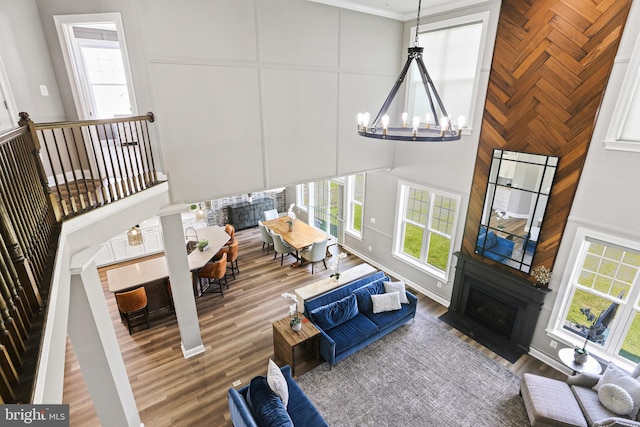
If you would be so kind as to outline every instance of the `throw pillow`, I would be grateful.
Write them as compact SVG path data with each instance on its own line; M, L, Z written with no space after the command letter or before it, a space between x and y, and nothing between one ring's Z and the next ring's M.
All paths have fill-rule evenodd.
M601 386L598 391L598 397L603 406L612 412L618 415L627 415L633 410L634 402L631 396L620 386L610 383L606 383Z
M371 295L373 306L373 313L377 313L389 311L397 310L401 309L401 305L399 296L399 292L392 292L383 294Z
M364 312L364 313L372 311L372 306L371 295L376 294L381 294L385 292L384 287L381 282L382 281L378 281L373 283L366 285L354 290L353 293L356 296L359 312Z
M355 294L351 294L339 300L317 308L311 311L312 317L317 325L322 329L326 331L341 324L354 317L358 314L358 308Z
M281 399L285 408L287 408L288 403L289 399L289 394L288 385L284 376L280 368L272 361L274 360L269 359L267 374L267 382L272 391L276 393Z
M387 281L388 282L384 282L385 293L399 292L400 302L405 304L409 304L409 301L407 297L405 287L405 283L402 281L395 282L391 282Z
M612 363L610 363L598 382L593 388L594 390L598 390L605 384L611 383L619 386L629 393L635 405L629 415L631 419L636 419L640 408L640 382L633 378L626 372Z
M277 426L294 427L293 423L284 406L281 400L270 388L265 377L259 376L253 378L250 383L247 398L248 404L252 412L257 425L260 426L270 426L277 425Z

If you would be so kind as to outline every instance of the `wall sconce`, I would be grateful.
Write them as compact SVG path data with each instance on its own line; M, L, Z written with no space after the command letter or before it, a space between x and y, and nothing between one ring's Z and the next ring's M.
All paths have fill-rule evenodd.
M129 245L132 246L138 246L143 244L143 238L141 230L138 224L135 226L130 228L127 233L127 240Z

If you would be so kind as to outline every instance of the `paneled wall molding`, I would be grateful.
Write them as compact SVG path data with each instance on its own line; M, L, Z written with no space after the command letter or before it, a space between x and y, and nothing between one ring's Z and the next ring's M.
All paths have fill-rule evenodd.
M627 0L596 4L589 0L537 2L522 2L518 0L504 0L502 3L482 125L461 252L489 264L497 264L474 253L490 167L491 155L494 149L501 149L547 155L559 156L559 164L533 264L553 265L572 205L593 133L595 122L608 78L611 72L631 3ZM512 273L532 278L509 268Z

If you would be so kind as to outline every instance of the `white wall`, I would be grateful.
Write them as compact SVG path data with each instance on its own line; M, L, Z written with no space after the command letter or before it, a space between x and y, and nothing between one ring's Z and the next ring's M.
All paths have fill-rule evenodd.
M0 54L17 108L19 112L27 112L34 121L42 122L55 121L64 119L64 114L54 73L48 54L35 0L0 0ZM40 85L46 85L50 96L42 96L40 90ZM15 122L16 126L18 117L14 117Z

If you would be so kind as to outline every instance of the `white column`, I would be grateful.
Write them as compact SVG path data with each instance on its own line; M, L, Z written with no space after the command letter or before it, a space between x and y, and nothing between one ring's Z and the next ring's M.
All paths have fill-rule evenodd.
M68 333L94 403L95 408L102 426L123 426L134 427L143 426L141 421L107 306L94 260L101 248L91 247L73 256L71 263L71 277Z
M205 351L202 341L197 312L186 250L184 232L180 212L184 209L184 205L169 208L160 213L160 217L164 242L164 249L171 286L176 316L181 338L181 344L184 357L188 358Z

